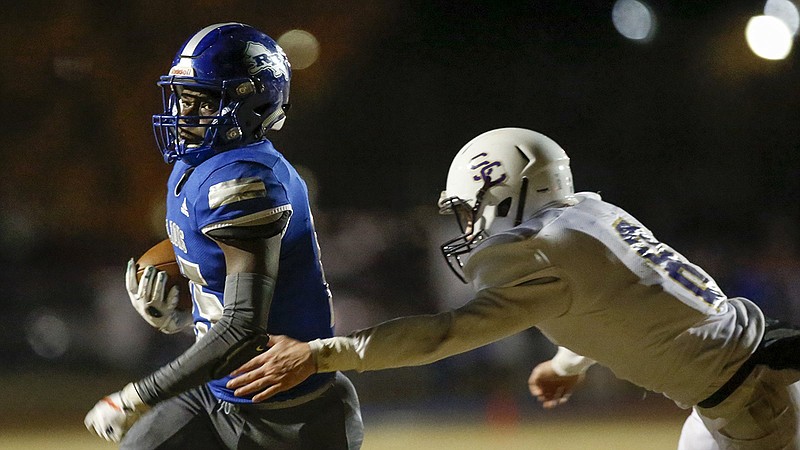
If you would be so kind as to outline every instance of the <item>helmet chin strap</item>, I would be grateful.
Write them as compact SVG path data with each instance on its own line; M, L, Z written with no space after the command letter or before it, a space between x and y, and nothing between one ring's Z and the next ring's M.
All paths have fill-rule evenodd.
M492 181L484 177L484 183L483 185L476 194L475 201L475 205L472 209L472 229L470 235L472 235L474 240L479 235L486 230L486 220L483 216L483 210L485 206L483 202L483 199L489 189L496 184L491 182ZM478 230L479 223L483 226Z
M517 209L513 226L515 227L521 224L525 207L529 181L527 177L522 177L519 198L518 202Z

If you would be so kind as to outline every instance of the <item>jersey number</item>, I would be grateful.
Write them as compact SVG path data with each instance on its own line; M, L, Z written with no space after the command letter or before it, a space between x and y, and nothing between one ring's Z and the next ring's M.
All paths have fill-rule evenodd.
M681 255L666 245L658 241L644 229L623 219L618 219L613 226L620 236L634 251L657 267L667 273L669 277L711 306L715 306L718 301L725 297L717 286L715 282L690 263Z

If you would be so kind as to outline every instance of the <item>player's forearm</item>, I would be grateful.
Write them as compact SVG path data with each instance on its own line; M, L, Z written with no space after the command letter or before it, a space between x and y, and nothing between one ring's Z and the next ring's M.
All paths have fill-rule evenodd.
M263 344L262 352L266 347L266 324L274 287L274 280L261 274L241 273L228 276L224 292L225 304L222 318L198 341L179 357L150 375L135 383L136 388L144 402L151 405L191 388L225 375L258 353L257 347Z
M531 317L518 306L499 297L486 294L473 300L459 309L438 314L404 317L388 321L371 328L355 332L348 336L317 340L310 344L319 372L328 372L340 370L350 370L365 371L428 364L450 356L462 353L514 334L531 326Z
M427 364L450 355L444 350L444 342L449 325L449 317L445 313L433 316L416 316L392 320L367 330L362 330L345 337L337 337L312 341L310 345L315 357L319 372L331 372L339 370L354 370L361 371Z

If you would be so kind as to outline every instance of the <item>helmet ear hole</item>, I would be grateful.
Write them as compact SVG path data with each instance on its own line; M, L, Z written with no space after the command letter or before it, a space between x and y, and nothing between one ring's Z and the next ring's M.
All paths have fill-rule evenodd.
M268 109L270 105L266 104L265 104L254 108L253 112L254 111L258 116L264 116L267 112Z
M511 205L512 201L512 197L508 197L499 203L496 209L496 217L505 217L508 215Z

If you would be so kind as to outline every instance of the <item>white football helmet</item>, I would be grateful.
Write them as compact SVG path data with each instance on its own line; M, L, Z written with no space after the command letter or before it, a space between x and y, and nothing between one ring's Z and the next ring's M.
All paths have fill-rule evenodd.
M535 131L519 128L501 128L486 132L472 139L456 155L449 170L446 188L442 193L439 202L440 214L454 214L461 229L462 235L443 244L441 248L448 263L458 277L465 282L460 256L470 252L484 237L512 228L531 218L544 207L552 204L572 202L574 190L568 155L555 141Z

